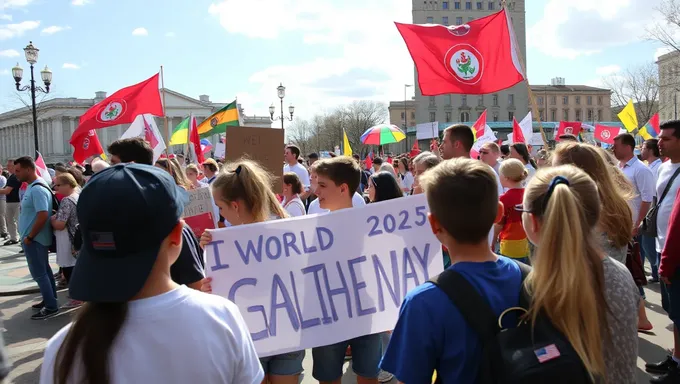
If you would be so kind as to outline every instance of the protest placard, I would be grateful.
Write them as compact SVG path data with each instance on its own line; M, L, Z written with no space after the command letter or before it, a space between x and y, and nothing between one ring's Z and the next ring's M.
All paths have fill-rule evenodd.
M200 237L206 229L214 229L215 227L213 199L211 193L210 187L204 187L191 190L188 191L189 197L189 201L184 208L183 218L186 223L193 231L196 236Z
M432 233L427 218L428 207L424 195L417 195L320 215L306 216L227 228L213 231L213 241L206 246L206 274L213 279L212 292L227 298L238 306L248 326L260 357L331 344L365 335L394 329L401 303L406 293L443 270L442 247Z
M244 157L256 161L276 177L273 187L274 192L278 193L282 192L283 155L284 131L281 129L252 127L229 127L226 132L226 160L230 161L234 161Z

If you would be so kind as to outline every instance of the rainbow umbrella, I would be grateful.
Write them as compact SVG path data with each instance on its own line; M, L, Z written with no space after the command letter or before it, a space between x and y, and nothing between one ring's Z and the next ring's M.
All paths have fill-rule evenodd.
M380 124L366 130L361 137L361 142L366 145L385 145L399 142L405 139L406 136L400 128L394 125Z

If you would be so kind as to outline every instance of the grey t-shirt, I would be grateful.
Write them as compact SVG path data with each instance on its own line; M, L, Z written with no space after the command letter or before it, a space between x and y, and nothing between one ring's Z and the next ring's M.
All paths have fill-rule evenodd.
M638 319L638 306L640 298L639 291L627 267L609 256L603 260L605 287L605 297L608 307L607 321L611 339L611 345L604 345L604 356L607 373L607 383L628 384L636 384L636 369L638 349L638 335L637 331Z

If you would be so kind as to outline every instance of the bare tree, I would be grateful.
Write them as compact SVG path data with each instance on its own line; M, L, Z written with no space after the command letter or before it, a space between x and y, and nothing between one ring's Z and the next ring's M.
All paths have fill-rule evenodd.
M661 4L657 9L661 16L662 21L656 22L652 26L647 28L647 32L650 39L657 41L667 47L671 48L676 51L680 51L680 40L678 37L680 33L680 1L676 0L662 0Z
M643 65L628 68L621 73L612 75L603 79L604 85L612 90L612 106L615 112L619 111L627 104L629 100L633 100L639 124L644 125L658 110L659 84L658 69L655 63L648 63Z
M307 155L310 148L311 148L310 143L313 134L311 122L301 119L295 119L295 121L290 125L286 131L287 137L289 142L296 145L301 151L303 155Z

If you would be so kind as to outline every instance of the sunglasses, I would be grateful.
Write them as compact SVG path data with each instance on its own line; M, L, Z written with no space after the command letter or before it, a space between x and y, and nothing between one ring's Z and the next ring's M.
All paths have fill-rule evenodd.
M524 204L518 204L514 206L514 210L520 212L531 213L531 210L525 209L523 205Z

